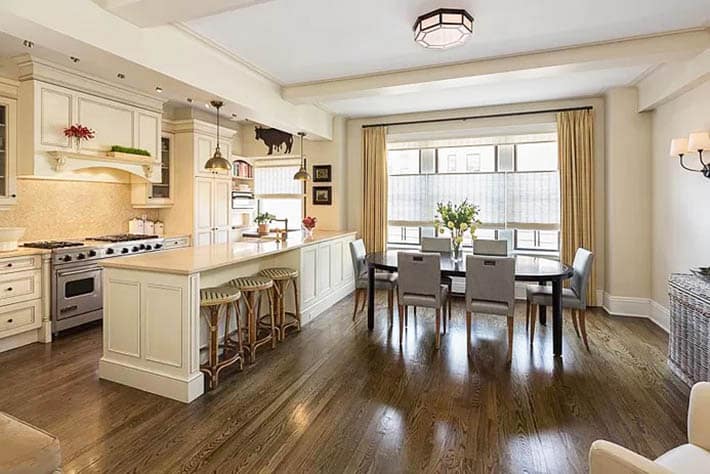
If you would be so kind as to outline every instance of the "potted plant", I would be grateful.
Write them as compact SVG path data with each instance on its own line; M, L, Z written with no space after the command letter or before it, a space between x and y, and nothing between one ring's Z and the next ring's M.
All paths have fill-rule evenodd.
M463 241L463 237L466 231L470 231L472 239L475 238L475 234L476 226L481 223L478 219L479 207L468 202L468 200L464 200L461 204L455 205L450 201L446 203L437 203L437 215L434 221L435 232L437 235L445 232L445 227L450 230L452 260L456 262L462 260L461 249Z
M302 221L302 226L304 230L306 238L311 238L317 223L317 217L306 216Z
M269 224L277 217L274 215L267 212L265 213L258 213L254 220L258 225L258 233L262 235L268 234L269 230Z

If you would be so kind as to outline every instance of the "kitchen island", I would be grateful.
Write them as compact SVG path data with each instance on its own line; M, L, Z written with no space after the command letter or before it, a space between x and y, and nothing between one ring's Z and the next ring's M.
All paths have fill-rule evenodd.
M316 231L312 238L304 238L299 234L282 243L268 239L251 239L229 244L194 247L109 259L102 262L104 295L103 316L103 355L99 364L99 377L184 402L190 402L204 393L203 375L200 371L200 351L205 345L207 331L200 317L199 289L225 284L233 278L252 275L267 267L291 267L299 270L300 303L302 324L306 324L335 303L353 291L355 283L348 243L356 238L356 232L338 231Z

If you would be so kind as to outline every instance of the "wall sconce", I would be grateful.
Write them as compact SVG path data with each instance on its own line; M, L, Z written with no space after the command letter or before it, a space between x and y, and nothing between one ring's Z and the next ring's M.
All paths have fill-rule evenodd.
M706 178L710 178L710 163L705 163L703 159L703 151L710 150L710 132L695 132L690 134L688 138L676 138L671 141L670 154L671 157L679 157L681 167L689 171L702 173ZM686 166L683 161L684 155L688 153L697 153L702 169L693 169Z

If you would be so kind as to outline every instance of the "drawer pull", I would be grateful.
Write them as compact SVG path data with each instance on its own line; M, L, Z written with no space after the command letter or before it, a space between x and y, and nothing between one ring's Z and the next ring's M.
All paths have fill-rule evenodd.
M11 318L7 320L7 323L13 323L14 320Z
M7 263L6 266L7 268L11 268L13 265L13 263Z
M10 287L6 288L6 291L9 292L13 291L13 287Z

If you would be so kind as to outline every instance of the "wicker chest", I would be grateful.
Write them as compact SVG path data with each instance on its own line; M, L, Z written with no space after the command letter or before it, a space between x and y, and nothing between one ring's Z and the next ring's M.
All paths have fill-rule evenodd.
M710 284L699 278L689 274L672 274L669 280L670 312L670 330L668 363L672 371L685 382L689 385L699 381L710 381Z

